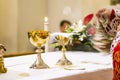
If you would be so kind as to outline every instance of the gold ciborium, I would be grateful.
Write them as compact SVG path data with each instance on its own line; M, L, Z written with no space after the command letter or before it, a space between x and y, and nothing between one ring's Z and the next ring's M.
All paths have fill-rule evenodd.
M66 50L65 46L69 43L70 39L67 37L61 36L63 35L58 35L57 37L58 43L62 45L62 58L59 60L58 61L56 64L56 65L61 66L67 66L72 65L72 62L68 60L65 54Z
M48 31L40 30L36 30L34 31L28 32L28 37L31 43L36 47L37 47L36 51L35 51L37 54L37 60L32 64L33 65L29 67L31 68L40 69L48 68L50 67L46 64L44 62L41 56L41 53L44 51L40 48L44 46L49 37L49 32Z

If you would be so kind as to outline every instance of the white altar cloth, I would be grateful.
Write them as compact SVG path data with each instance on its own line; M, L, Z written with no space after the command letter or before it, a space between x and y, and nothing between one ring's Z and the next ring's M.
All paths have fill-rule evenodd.
M50 53L46 53L42 54L43 59L45 63L47 63L50 67L50 69L31 69L29 68L31 64L35 61L36 57L36 54L32 55L23 56L7 58L4 59L5 64L6 68L7 66L8 72L4 74L0 74L0 80L112 80L112 59L111 55L105 55L101 53L82 52L68 52L66 53L67 57L74 65L79 66L85 68L85 70L66 70L60 67L56 67L55 65L59 58L60 60L61 56L61 52L48 52ZM24 75L24 76L21 74L27 74L26 76Z

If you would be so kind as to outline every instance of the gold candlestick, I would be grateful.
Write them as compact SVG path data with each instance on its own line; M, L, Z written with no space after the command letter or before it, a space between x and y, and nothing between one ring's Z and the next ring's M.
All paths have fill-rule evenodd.
M50 32L41 30L38 30L34 31L28 32L28 36L30 41L33 45L37 47L36 51L35 51L37 54L37 59L32 65L31 67L30 65L30 68L41 69L45 68L49 68L49 66L45 63L44 62L41 56L41 53L44 51L40 48L43 47L48 39L49 35L49 33Z

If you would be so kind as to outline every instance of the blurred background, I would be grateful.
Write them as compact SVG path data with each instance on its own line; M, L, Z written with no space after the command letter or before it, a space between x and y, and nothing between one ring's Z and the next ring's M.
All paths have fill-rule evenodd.
M50 32L58 32L59 30L59 24L61 20L66 19L72 22L82 19L83 19L84 16L90 13L96 13L97 10L104 7L118 5L116 4L120 3L120 0L0 0L0 43L5 45L7 49L7 54L16 53L21 53L30 52L34 50L34 49L33 45L29 42L27 35L27 32L33 30L39 29L43 29L44 27L44 17L48 17L48 21L49 23L48 27Z

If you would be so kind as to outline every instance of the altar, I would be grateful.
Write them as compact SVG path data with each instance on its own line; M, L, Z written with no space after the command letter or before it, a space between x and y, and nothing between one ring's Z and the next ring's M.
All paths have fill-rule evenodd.
M1 74L0 75L0 80L112 80L112 58L111 54L106 55L106 54L101 53L83 52L77 52L79 51L74 52L70 51L71 52L66 52L67 58L72 62L74 66L78 66L82 68L80 69L68 69L56 66L55 65L59 58L60 60L61 56L61 52L57 51L58 52L53 52L43 53L42 56L43 60L51 67L47 69L31 69L29 68L31 65L36 59L37 54L23 56L15 57L6 58L4 59L5 65L6 66L8 70L7 73Z

